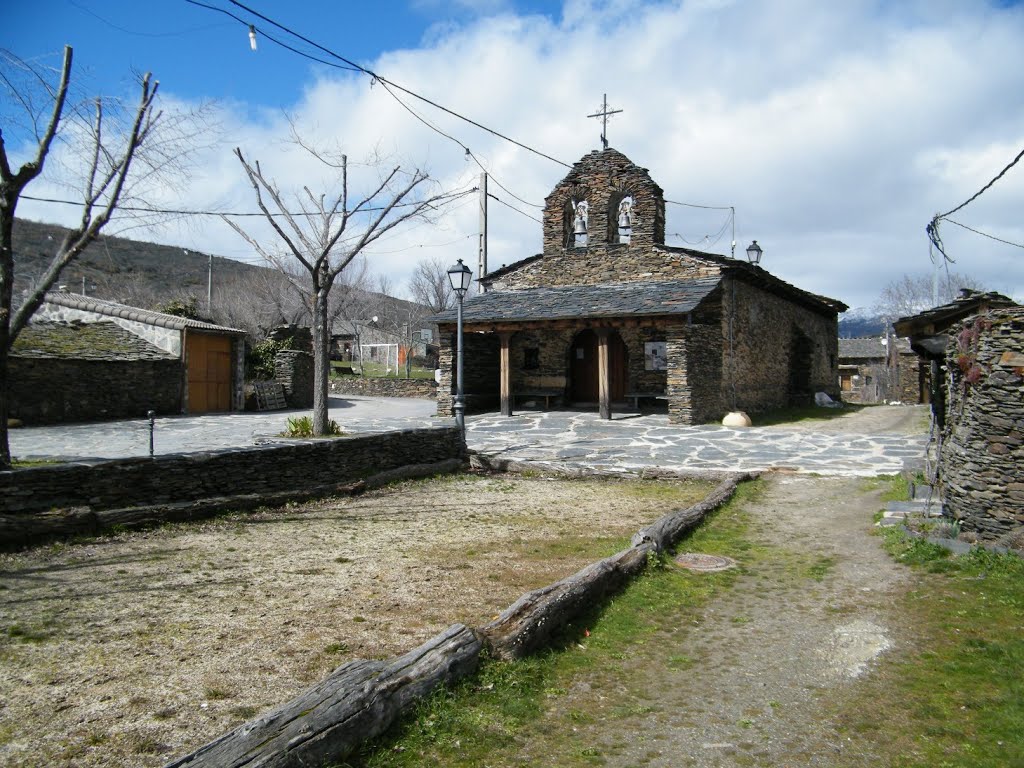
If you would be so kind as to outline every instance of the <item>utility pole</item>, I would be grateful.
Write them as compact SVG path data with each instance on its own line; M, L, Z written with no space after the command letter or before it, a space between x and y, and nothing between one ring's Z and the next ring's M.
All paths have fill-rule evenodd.
M207 315L210 316L212 312L212 284L213 262L213 255L210 253L208 264L208 280L207 311Z
M484 289L481 279L486 276L488 271L487 258L488 225L487 221L488 209L488 173L482 172L480 180L480 228L478 252L478 280L477 287L478 293L483 293Z

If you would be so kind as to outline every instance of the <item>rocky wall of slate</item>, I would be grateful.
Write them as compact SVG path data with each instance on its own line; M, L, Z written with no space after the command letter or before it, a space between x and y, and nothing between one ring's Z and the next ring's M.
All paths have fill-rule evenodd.
M161 415L181 413L183 380L181 360L174 359L126 361L122 360L90 360L59 358L38 358L11 356L9 360L9 414L27 425L123 418L143 418L150 409Z
M758 287L733 278L727 278L723 285L721 332L725 345L722 378L722 399L729 409L755 413L793 405L812 404L814 392L823 391L836 400L840 399L838 364L838 321L835 313L826 316L787 301ZM801 361L800 344L807 345L807 359Z
M617 213L620 201L627 195L633 198L633 218L631 245L649 249L652 245L665 243L665 204L662 190L651 178L647 170L637 166L621 153L611 148L592 152L577 162L546 199L543 217L544 253L557 253L571 243L574 224L573 203L585 199L588 204L587 240L589 247L618 243Z
M490 286L493 291L518 290L527 288L651 281L683 280L717 276L722 271L718 265L700 261L688 255L647 247L617 245L613 246L601 245L581 249L561 250L549 253L491 281Z
M905 404L917 404L923 401L922 394L923 388L921 382L921 360L916 354L899 354L898 359L898 386L894 398Z
M500 401L500 343L496 334L485 334L464 332L464 363L465 367L463 384L466 397L467 412L491 410L498 408ZM439 334L439 367L441 371L441 379L437 388L437 414L441 416L452 416L455 391L455 376L454 365L456 354L456 333L442 327Z
M0 510L6 527L23 515L25 524L31 527L33 515L56 514L65 509L100 511L138 506L181 505L186 514L188 502L241 495L248 497L292 491L301 492L338 486L409 465L431 464L464 457L464 446L457 428L440 427L325 440L289 441L276 444L187 454L159 455L155 457L50 465L0 472Z
M952 515L961 521L962 530L975 532L981 539L992 540L1024 527L1024 308L1000 310L965 321L958 335L953 329L946 362L949 375L946 420L940 460L940 473L945 504Z
M314 366L312 354L304 351L294 350L282 350L276 353L274 360L275 373L274 378L283 385L288 406L292 408L307 408L313 406L314 394Z
M433 379L403 379L368 377L352 375L331 378L329 385L331 394L374 396L372 397L401 397L433 399L437 395L438 385Z

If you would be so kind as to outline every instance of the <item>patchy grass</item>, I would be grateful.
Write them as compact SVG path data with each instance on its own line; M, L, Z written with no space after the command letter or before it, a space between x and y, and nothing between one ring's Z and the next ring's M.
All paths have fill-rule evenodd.
M426 765L465 766L518 764L515 757L529 728L544 716L559 712L567 727L558 727L561 752L587 764L604 762L599 749L575 736L573 724L593 722L598 715L574 699L573 706L563 706L575 680L585 673L594 687L622 672L632 648L646 644L661 630L665 606L672 606L680 622L696 620L706 602L737 579L738 570L695 576L665 561L652 560L645 575L633 581L622 593L569 626L549 650L516 662L485 660L477 676L450 689L439 690L387 737L365 747L360 756L346 764L354 768L401 768ZM738 509L758 492L759 483L742 485L735 498L685 541L686 549L739 557L752 546L746 539L747 519ZM696 661L683 655L672 658L675 668L688 668ZM638 715L637 710L618 712L619 717Z
M807 406L782 408L759 414L752 415L751 418L754 426L767 426L809 421L827 421L849 415L870 406L854 404L845 404L840 408L826 408L813 405Z
M1024 561L1013 555L997 555L979 548L964 556L952 556L946 549L887 528L882 534L889 554L915 570L915 588L901 598L900 610L915 629L917 641L902 653L889 656L840 714L844 727L852 732L874 732L897 768L940 766L963 768L1024 765Z

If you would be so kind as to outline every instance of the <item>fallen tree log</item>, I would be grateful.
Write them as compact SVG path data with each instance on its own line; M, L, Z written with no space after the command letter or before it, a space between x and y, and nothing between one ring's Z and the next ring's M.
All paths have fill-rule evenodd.
M439 685L452 683L476 670L482 645L471 629L457 623L408 654L386 661L357 660L344 665L322 681L286 704L242 725L184 757L167 764L166 768L290 768L296 766L316 766L345 759L365 741L383 733L399 716Z
M702 501L686 509L667 514L651 525L634 534L632 542L635 547L648 542L653 545L659 554L670 548L688 531L699 525L706 515L726 502L734 493L739 483L757 477L757 473L742 473L731 476L722 482Z
M598 605L603 597L624 587L627 582L646 567L648 556L655 551L651 544L643 544L623 551L595 563L560 581L525 594L503 612L492 622L478 631L494 657L511 660L523 657L547 645L553 635L560 631L577 616Z

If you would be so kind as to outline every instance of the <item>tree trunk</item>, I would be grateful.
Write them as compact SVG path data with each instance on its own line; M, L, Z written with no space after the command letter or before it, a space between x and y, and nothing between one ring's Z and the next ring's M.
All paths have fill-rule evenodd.
M313 435L328 435L328 395L329 355L330 337L328 323L328 302L329 292L326 287L319 287L314 295L313 316L313 348L314 370L313 405Z
M0 205L6 208L0 215L0 470L10 469L11 465L8 432L9 402L8 367L9 357L11 313L13 309L13 230L14 208L18 199L14 197L14 201L0 200Z
M440 684L450 684L476 671L482 644L468 627L456 624L413 651L389 661L354 661L340 667L328 677L289 702L235 729L186 756L167 764L166 768L197 768L208 766L219 768L283 768L341 763L365 741L384 732L393 721Z

